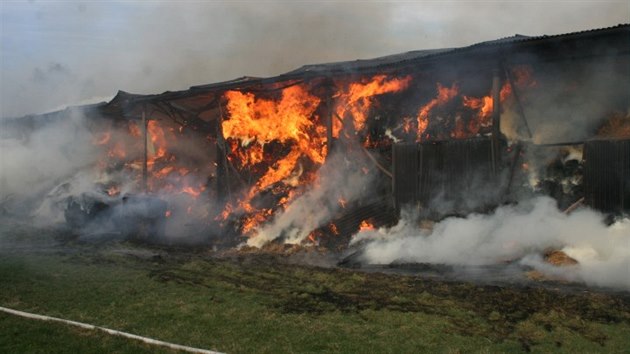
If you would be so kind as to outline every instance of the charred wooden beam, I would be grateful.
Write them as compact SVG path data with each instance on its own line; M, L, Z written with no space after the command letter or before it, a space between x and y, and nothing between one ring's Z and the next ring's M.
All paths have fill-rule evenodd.
M514 148L514 154L510 168L509 175L504 195L507 196L510 194L515 174L520 161L520 158L523 148L522 142L518 142Z
M501 112L500 101L501 81L499 68L492 71L492 98L493 102L492 119L492 170L495 175L498 173L498 166L500 158L499 153L499 141L501 132L500 125L500 118Z
M522 121L530 140L533 136L525 115L523 106L522 105L516 85L515 85L511 74L509 68L504 67L505 76L509 83L512 90L512 93L515 101L518 114Z
M187 126L187 122L185 118L180 114L171 106L163 102L158 102L154 104L154 105L159 112L160 112L171 119L172 121L181 126Z
M168 110L170 112L169 116L177 123L183 126L187 127L191 127L195 130L200 130L206 132L212 132L212 125L197 116L202 113L197 113L193 111L171 102L161 102ZM179 116L180 120L175 117Z
M571 142L567 142L551 143L535 144L535 146L542 147L546 147L565 146L575 146L584 145L585 143L585 141L575 141Z
M293 86L299 85L304 83L304 80L299 80L287 84L281 85L277 87L271 88L260 85L260 87L246 88L239 91L254 92L262 92L266 93L280 91Z
M142 116L143 148L143 165L142 180L142 184L141 188L145 194L148 190L148 123L146 115L146 105L142 105Z
M222 132L223 110L221 107L220 111L220 115L216 122L215 131L217 137L216 142L216 147L217 177L216 181L217 185L217 197L220 202L224 201L227 198L231 197L227 153L227 148L225 139ZM222 103L221 101L220 108Z
M326 139L328 155L332 152L333 146L333 109L332 96L327 94L326 101L326 124L327 140Z
M221 98L221 96L217 96L203 106L198 109L196 115L197 117L206 111L216 107L219 103Z
M365 147L361 146L362 150L365 154L375 166L376 167L387 176L390 178L393 178L393 174L381 164L376 160L376 159Z
M585 197L582 197L575 202L563 211L563 213L568 215L578 208L584 203L585 199Z
M419 178L419 151L420 147L414 143L412 144L395 144L392 149L393 171L392 188L394 196L395 206L399 212L403 205L416 203L418 198Z

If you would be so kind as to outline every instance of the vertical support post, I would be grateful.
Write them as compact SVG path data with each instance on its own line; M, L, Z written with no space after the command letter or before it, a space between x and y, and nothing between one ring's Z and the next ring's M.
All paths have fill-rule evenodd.
M141 187L143 192L146 193L148 192L148 122L146 116L146 105L142 105L142 117L143 149L143 162L142 181L142 185Z
M222 100L219 104L219 116L216 122L216 150L217 154L216 158L217 166L217 193L218 201L221 202L225 201L226 197L231 197L230 184L228 172L227 150L224 136L222 131L223 111L222 107L223 103Z
M333 147L333 119L332 102L332 98L331 96L327 96L326 101L326 118L327 140L327 154L331 154Z
M497 168L500 160L499 141L501 132L500 125L500 93L501 87L500 70L496 67L492 72L492 98L493 102L492 119L492 140L491 144L492 158L492 169L494 174L497 175Z
M626 201L626 196L630 188L627 184L630 183L630 168L629 164L630 156L628 156L628 151L630 151L630 142L616 142L617 148L619 152L620 156L620 162L619 171L621 171L620 182L619 191L620 189L620 204L619 213L622 213L629 207L625 205Z
M525 116L524 109L520 100L518 90L511 75L508 67L504 67L505 76L510 85L515 102L518 113L523 123L530 140L533 136L527 120Z
M334 118L333 105L333 88L334 86L332 80L327 80L325 84L325 88L326 110L326 119L327 145L327 157L332 152L333 146L333 122Z

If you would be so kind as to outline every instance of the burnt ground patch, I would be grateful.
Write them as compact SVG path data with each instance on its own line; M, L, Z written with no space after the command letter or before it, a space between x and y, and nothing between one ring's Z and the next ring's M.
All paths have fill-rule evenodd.
M597 328L597 324L630 324L630 293L591 291L582 287L581 292L570 287L564 288L561 283L557 288L513 285L509 286L481 285L463 282L443 281L414 276L364 272L335 268L321 268L302 265L288 264L279 256L249 254L245 256L219 259L213 257L185 258L171 261L180 264L154 270L151 275L160 280L200 286L216 282L224 283L243 291L266 295L265 306L281 313L320 316L330 313L360 314L365 311L385 311L405 313L418 313L439 316L448 320L452 333L467 336L482 336L494 342L514 339L521 343L523 351L532 349L544 334L538 332L569 331L604 347L608 336ZM562 346L562 341L556 341L556 345Z
M557 350L569 352L579 347L593 351L605 351L627 346L627 332L630 328L630 294L561 284L529 285L483 285L460 281L443 280L413 275L390 274L333 267L325 268L296 263L296 259L281 254L232 252L228 254L199 249L159 247L117 242L96 245L70 241L54 245L35 242L11 243L12 247L1 250L0 274L9 286L1 297L5 305L25 308L55 307L58 315L70 310L69 318L78 318L99 312L116 327L120 307L127 303L137 326L149 328L160 321L152 315L158 309L192 327L203 325L198 315L215 313L205 321L215 321L224 338L236 339L218 346L236 352L251 348L256 334L262 331L268 336L280 336L268 322L301 339L301 333L326 328L328 338L349 351L357 351L378 333L389 333L399 346L417 331L448 341L461 340L453 348L466 348L467 343L478 343L469 350L485 343L500 352L515 345L521 350ZM304 351L321 346L321 338L303 337ZM344 342L336 336L339 331L353 331L353 341ZM390 339L377 337L370 345L391 346ZM54 292L58 303L71 306L47 304L53 297ZM149 299L162 302L164 306L156 308ZM203 330L199 330L198 342L203 343ZM182 327L181 335L187 337L189 332ZM339 347L325 347L333 351ZM247 321L254 321L250 328Z

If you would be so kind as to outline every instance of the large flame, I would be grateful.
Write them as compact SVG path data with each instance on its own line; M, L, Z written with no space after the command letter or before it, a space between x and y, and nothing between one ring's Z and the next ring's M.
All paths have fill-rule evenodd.
M422 139L423 134L427 128L429 123L429 116L431 111L435 108L439 106L447 103L453 99L459 92L459 88L455 83L450 87L445 87L438 83L437 86L437 96L425 105L419 109L417 116L417 123L418 129L417 133L418 141Z
M430 138L427 130L435 121L434 111L439 108L448 105L448 118L445 122L452 121L452 126L445 124L440 127L449 130L442 136L460 139L473 137L488 131L492 124L492 113L494 109L494 102L491 94L479 97L463 95L457 83L452 83L450 87L445 86L437 82L437 96L418 109L417 120L417 142ZM526 89L536 86L536 82L533 77L531 66L515 66L508 71L513 80L506 80L500 89L499 98L501 105L505 103L512 97L515 89L512 85L519 89Z
M411 76L407 76L400 78L391 78L385 75L377 75L369 79L359 82L353 82L347 85L340 85L345 87L337 94L337 102L334 114L338 118L333 120L333 137L337 138L343 127L342 121L351 120L355 133L364 130L368 114L374 103L375 96L390 93L400 92L408 87L411 81Z
M316 167L323 164L327 153L326 136L325 127L319 124L319 118L315 113L320 103L320 98L310 94L304 86L297 85L282 89L281 97L277 100L258 98L253 94L236 91L227 91L224 95L230 117L222 122L223 137L239 144L231 144L232 148L230 162L238 165L239 169L255 167L264 162L263 172L246 194L239 202L239 206L246 212L252 214L244 222L243 231L247 232L252 230L271 215L271 210L266 208L257 209L251 203L252 199L269 188L279 183L285 186L295 186L297 180L308 176L302 174L301 162L308 162ZM271 143L281 144L286 152L283 156L276 151L274 156L266 156L264 146ZM279 195L287 191L281 188ZM283 205L288 202L285 196Z

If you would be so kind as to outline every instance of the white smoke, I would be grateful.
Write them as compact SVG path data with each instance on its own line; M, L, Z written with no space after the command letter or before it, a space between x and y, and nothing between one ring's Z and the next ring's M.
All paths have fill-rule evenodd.
M572 62L570 71L566 68L566 63L556 63L540 62L533 59L530 65L532 71L531 84L526 87L519 87L519 100L532 135L531 140L537 144L578 142L592 137L600 126L616 111L623 112L629 109L630 95L626 89L628 78L627 68L630 62L626 59L599 59ZM512 139L530 139L525 133L523 119L516 109L516 102L513 100L508 103L506 112L502 116L501 124L502 132Z
M247 245L257 247L261 247L267 243L281 237L284 239L285 243L296 244L307 238L310 232L328 223L341 208L338 199L343 198L347 203L351 203L368 193L368 188L375 177L369 172L367 173L360 168L362 164L358 162L362 158L356 150L346 154L335 154L329 157L325 164L318 172L317 182L305 193L293 201L284 212L277 214L271 223L264 226L258 230L256 235L248 240Z
M40 128L32 128L26 123L22 125L22 130L10 136L0 139L0 191L4 209L16 213L27 213L32 211L33 205L50 193L57 194L64 193L57 187L72 179L83 179L77 176L78 172L87 171L95 164L98 151L92 142L92 137L82 111L77 109L68 109L65 116L49 123ZM85 185L82 183L73 183L76 187ZM50 215L38 215L44 217L56 218ZM39 211L43 212L48 208L42 207Z
M630 220L625 219L609 227L604 224L602 214L584 208L567 215L558 210L553 199L546 197L539 197L517 205L503 206L490 215L472 214L465 218L448 218L434 225L432 232L421 232L411 215L405 215L395 227L362 232L354 236L352 244L364 242L363 260L372 264L388 264L396 261L460 265L489 265L521 260L521 264L530 266L546 274L554 276L562 275L566 279L581 281L594 285L617 287L630 289ZM576 266L555 267L543 262L540 255L548 249L560 249L580 263Z

